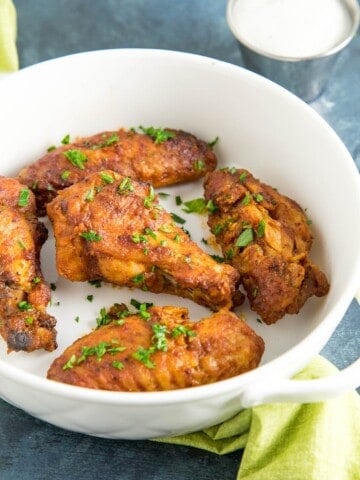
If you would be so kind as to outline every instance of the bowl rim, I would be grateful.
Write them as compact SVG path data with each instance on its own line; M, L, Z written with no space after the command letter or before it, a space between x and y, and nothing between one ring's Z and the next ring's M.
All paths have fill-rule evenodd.
M264 379L288 377L303 368L325 344L342 318L356 293L360 276L360 249L354 263L354 269L339 299L330 313L297 344L282 354L253 370L231 378L210 384L174 390L150 392L119 392L93 389L69 385L51 380L23 370L19 367L8 364L0 358L0 376L18 384L25 385L44 393L51 394L63 399L85 400L90 403L96 403L121 406L154 405L168 405L198 401L232 392L239 393L249 384ZM99 56L145 56L164 60L175 59L188 65L194 63L205 68L215 67L224 72L244 77L273 89L288 102L307 110L310 114L332 138L343 157L346 167L353 173L357 174L357 169L349 152L337 134L319 114L308 105L289 91L269 80L239 66L209 57L196 54L169 50L140 48L120 48L82 52L51 59L32 65L14 73L0 83L0 91L15 80L49 68L54 64L73 62L80 57L94 61ZM360 178L356 178L358 189L360 195Z

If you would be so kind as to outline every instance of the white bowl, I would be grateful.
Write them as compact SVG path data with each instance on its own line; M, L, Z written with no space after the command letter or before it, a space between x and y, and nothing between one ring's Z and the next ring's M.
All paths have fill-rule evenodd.
M58 351L51 354L44 352L6 354L5 342L0 341L0 394L5 400L46 421L68 429L99 436L135 439L177 434L204 428L230 417L242 407L275 400L315 401L333 396L360 384L359 361L338 375L325 380L297 382L286 379L299 370L322 348L343 316L359 285L360 269L360 190L358 174L350 155L335 133L310 107L282 88L244 69L208 58L176 52L145 50L109 50L80 54L45 62L23 70L0 83L1 175L15 175L20 168L41 156L49 145L58 144L65 134L88 135L104 130L142 125L181 128L209 141L219 136L220 140L215 149L220 166L242 166L296 200L305 208L312 221L315 238L311 256L327 274L331 284L327 297L310 299L298 315L288 316L271 327L256 322L256 315L245 306L244 310L249 322L266 341L266 350L260 367L253 371L215 384L168 392L134 393L99 391L70 386L47 380L44 376L50 363L71 341L93 328L99 309L116 301L127 302L133 297L161 304L187 305L195 319L208 313L206 309L169 295L152 295L141 292L102 287L98 290L87 284L74 284L57 278L52 240L48 241L42 253L43 270L48 281L58 284L50 310L58 319ZM172 194L166 205L186 217L174 204L173 197L179 193L184 200L203 195L202 182L162 190ZM198 242L206 234L206 220L190 214L186 225ZM93 303L86 302L86 295L95 294Z

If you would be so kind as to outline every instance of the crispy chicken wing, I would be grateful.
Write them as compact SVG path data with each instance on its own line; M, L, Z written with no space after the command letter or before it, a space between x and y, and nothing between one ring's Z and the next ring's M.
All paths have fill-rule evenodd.
M128 130L121 129L115 132L105 132L86 138L81 138L71 144L64 145L51 151L30 166L26 167L19 173L18 178L20 182L29 186L35 193L39 215L43 215L45 211L44 205L53 199L60 190L82 180L91 173L107 169L112 170L134 179L149 182L155 187L165 186L197 179L216 167L216 158L210 146L205 142L188 133L179 130L167 129L155 129L149 128L144 130L146 134L138 133L133 130Z
M177 389L211 383L238 375L258 366L264 350L263 340L241 319L229 311L222 310L197 322L190 322L187 309L170 306L162 307L151 307L136 314L125 315L126 311L120 306L111 308L108 320L110 323L77 340L59 357L53 362L48 371L48 378L70 384L89 388L122 391L156 391Z
M72 281L82 281L100 279L122 286L136 287L156 293L168 293L185 297L215 310L226 307L230 308L242 300L241 295L237 290L239 275L234 268L229 265L218 263L198 247L181 228L176 225L171 216L159 204L152 186L135 181L111 171L105 171L90 175L87 179L61 191L55 199L47 205L48 215L53 224L56 243L56 261L59 274Z
M241 281L247 293L252 309L257 312L266 323L273 323L285 315L297 313L311 295L322 296L328 292L329 285L325 275L308 259L312 241L312 236L305 213L296 202L280 194L276 190L254 178L246 169L227 169L210 173L205 180L205 199L213 201L217 208L209 217L208 223L217 241L221 245L225 259L240 272Z
M0 177L0 333L6 341L8 346L8 351L17 350L32 351L38 349L52 350L56 348L56 342L55 319L46 313L46 307L50 299L50 289L44 281L40 268L40 249L47 237L47 231L44 225L37 221L35 214L35 198L29 189L14 179Z

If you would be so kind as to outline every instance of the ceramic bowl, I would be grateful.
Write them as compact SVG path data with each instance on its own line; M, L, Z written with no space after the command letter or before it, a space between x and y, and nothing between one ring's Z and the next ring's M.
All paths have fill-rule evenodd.
M220 167L231 166L245 167L265 182L274 186L306 208L312 223L315 240L311 255L326 273L331 283L329 294L322 298L311 298L298 315L287 316L272 326L260 325L245 303L242 309L249 323L265 340L266 350L260 366L255 370L215 384L167 392L137 393L99 391L61 384L44 378L49 364L71 341L93 329L100 308L119 301L127 303L133 297L163 305L170 304L188 306L194 320L208 314L207 310L183 299L103 286L100 290L86 283L71 283L57 277L54 261L54 245L51 235L42 252L42 265L46 279L57 284L49 310L58 320L58 352L6 353L5 341L0 340L0 394L3 399L39 418L64 428L98 436L129 439L148 438L194 431L220 422L238 412L242 407L278 400L315 401L331 397L360 384L358 362L337 375L318 381L292 381L287 379L298 371L320 351L342 318L358 287L360 267L360 191L358 174L350 155L336 134L310 107L281 87L247 70L209 58L184 53L136 49L96 51L52 60L19 71L0 83L0 131L0 175L16 175L20 168L41 156L49 145L58 144L67 133L73 136L90 135L100 131L141 125L171 127L186 130L208 141L220 137L215 149ZM174 195L180 195L184 200L203 195L202 182L163 189L169 193L167 208L186 216L175 204ZM197 242L208 233L205 218L187 214L186 226ZM85 301L88 294L94 294L94 302Z

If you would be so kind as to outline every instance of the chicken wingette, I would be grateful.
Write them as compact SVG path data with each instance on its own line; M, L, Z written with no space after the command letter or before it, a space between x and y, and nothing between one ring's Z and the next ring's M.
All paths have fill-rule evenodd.
M88 388L121 391L159 391L176 389L208 384L235 376L257 367L264 350L263 340L241 319L229 311L222 310L197 322L191 322L188 317L188 309L170 306L141 308L138 314L131 314L121 305L112 307L107 315L107 325L102 326L74 342L64 353L53 362L48 371L47 378L57 381Z
M135 181L108 170L90 175L87 179L61 191L55 199L47 205L47 213L53 225L56 244L56 261L58 274L72 281L88 281L100 279L122 286L135 287L157 293L168 293L192 299L195 302L215 310L222 308L229 308L241 302L242 296L237 290L239 275L234 268L229 265L218 263L198 247L183 230L174 223L172 216L161 207L151 185Z
M20 182L29 186L36 196L38 215L45 215L45 205L55 197L58 191L82 180L91 173L98 172L105 169L109 169L134 179L151 183L155 188L198 179L216 167L216 157L209 144L184 131L171 129L156 129L151 128L144 128L140 134L133 129L129 130L121 129L117 131L99 133L90 137L80 138L73 143L66 144L52 150L34 163L21 170L18 176Z
M54 350L56 346L55 319L46 313L46 308L51 296L49 287L44 281L40 268L40 250L47 237L47 231L44 225L38 221L35 215L35 199L30 190L15 179L0 177L0 333L7 343L9 352L22 350L30 352L37 349Z
M247 170L234 168L215 171L207 176L204 184L206 201L212 200L217 209L209 215L208 224L223 252L225 259L238 270L252 309L257 312L264 322L270 324L275 322L286 314L297 314L308 298L313 295L322 296L328 292L329 285L325 275L309 259L312 237L308 220L304 212L296 202L278 192L273 188L257 180Z

